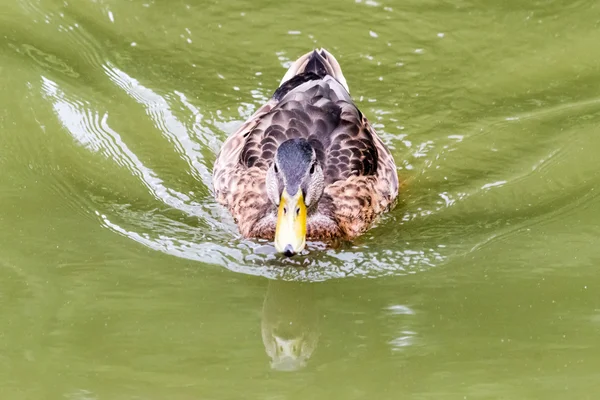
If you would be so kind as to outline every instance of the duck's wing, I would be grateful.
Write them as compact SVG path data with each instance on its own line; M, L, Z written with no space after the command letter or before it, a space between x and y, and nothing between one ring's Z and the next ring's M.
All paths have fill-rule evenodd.
M267 119L271 110L280 102L273 98L260 108L230 136L226 139L216 159L213 169L213 188L215 197L219 203L227 208L232 215L241 232L244 237L257 236L271 237L271 232L260 233L255 231L256 225L267 211L269 204L265 188L265 176L266 168L250 167L241 162L241 153L248 148L248 141L257 134L256 128Z
M235 165L240 163L240 155L244 149L248 146L248 141L251 134L254 135L258 134L256 127L267 122L270 111L280 102L272 97L267 103L262 106L249 118L232 134L224 142L218 154L214 165L213 174L214 185L219 185L217 177L224 169L231 169ZM219 189L215 186L215 190Z
M333 215L338 225L347 238L352 239L366 230L378 216L392 206L398 194L398 176L393 156L367 119L337 82L325 80L320 86L327 85L329 93L319 101L328 101L326 108L338 108L336 126L328 135L316 138L323 147L324 159L323 163L326 186L323 201L323 212Z

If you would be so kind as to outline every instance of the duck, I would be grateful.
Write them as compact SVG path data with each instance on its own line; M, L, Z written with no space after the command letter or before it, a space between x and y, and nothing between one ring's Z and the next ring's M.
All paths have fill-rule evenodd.
M341 240L351 242L370 228L378 218L393 207L398 195L399 183L396 165L392 154L352 99L349 87L336 57L321 47L304 54L291 64L268 101L260 107L233 133L224 141L216 158L212 174L213 192L217 202L228 210L243 237L247 239L263 239L272 241L277 252L289 257L304 251L308 240L329 243Z

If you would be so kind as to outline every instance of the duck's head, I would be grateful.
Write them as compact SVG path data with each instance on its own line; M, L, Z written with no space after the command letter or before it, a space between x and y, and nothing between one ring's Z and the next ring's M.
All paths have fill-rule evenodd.
M287 256L291 256L302 251L305 245L307 226L307 213L315 207L323 194L324 186L324 178L322 169L317 159L315 150L306 139L289 139L281 144L277 150L272 164L267 172L266 181L267 194L272 203L278 208L276 230L274 243L277 251L283 253Z

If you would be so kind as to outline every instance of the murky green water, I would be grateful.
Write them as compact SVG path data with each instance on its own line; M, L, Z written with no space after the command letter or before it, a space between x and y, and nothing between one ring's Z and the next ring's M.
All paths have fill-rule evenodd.
M600 397L600 134L600 4L595 1L392 1L351 0L291 2L247 1L232 2L3 0L0 10L0 330L0 385L3 399L592 399ZM340 61L354 97L395 154L403 184L399 206L353 246L281 262L269 244L241 240L230 217L213 200L210 190L211 166L222 141L272 93L290 61L316 46L328 48ZM282 352L297 358L280 360Z

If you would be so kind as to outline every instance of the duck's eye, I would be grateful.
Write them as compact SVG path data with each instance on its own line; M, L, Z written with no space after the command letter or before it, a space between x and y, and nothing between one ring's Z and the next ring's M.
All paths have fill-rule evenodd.
M278 168L276 164L274 164L274 172L277 173L278 173Z
M284 207L283 210L284 215L288 214L287 213L287 207Z
M311 174L313 174L315 170L315 164L312 164L309 172Z
M296 216L299 216L300 212L300 208L298 208L300 207L296 208Z

